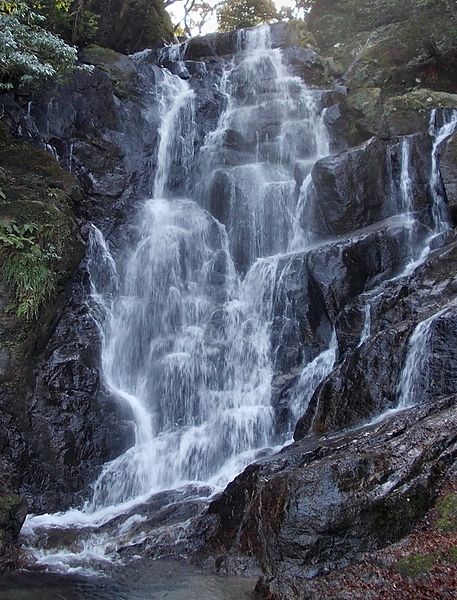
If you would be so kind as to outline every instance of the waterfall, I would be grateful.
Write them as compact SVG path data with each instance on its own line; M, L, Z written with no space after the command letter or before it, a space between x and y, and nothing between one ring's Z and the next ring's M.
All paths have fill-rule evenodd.
M306 225L302 219L300 202L309 177L298 191L293 173L297 161L307 162L309 170L318 158L328 152L328 140L316 99L299 79L288 74L279 49L271 49L269 26L239 32L239 54L228 64L218 84L227 101L215 131L209 133L195 157L195 96L188 83L166 72L157 89L161 116L152 198L145 201L136 218L133 240L114 256L99 231L94 228L90 265L94 303L102 334L102 361L105 383L113 395L129 405L135 422L135 445L105 466L94 484L92 497L83 510L88 515L113 514L132 501L139 501L160 490L179 487L191 482L223 486L254 458L257 451L273 443L274 413L270 402L272 373L271 325L278 261L291 248L306 244ZM334 363L336 335L330 349L302 372L301 388L315 388ZM175 172L184 173L184 186L175 185Z
M310 401L319 384L330 374L334 367L337 355L338 346L336 332L334 330L328 349L319 354L315 359L304 366L301 372L299 380L295 390L291 406L291 411L293 419L292 428L299 419L306 411Z
M370 303L366 303L363 309L364 317L363 325L358 346L361 347L366 340L370 337L371 331L371 307Z
M273 49L268 25L238 32L238 53L226 63L216 85L224 100L224 108L213 131L208 132L202 144L197 134L197 99L188 82L166 71L150 93L157 101L160 121L155 159L144 198L130 221L128 239L111 244L95 226L90 228L88 266L91 285L90 311L100 330L102 373L107 392L130 408L135 430L134 443L128 450L104 466L92 486L91 498L81 507L60 514L29 517L26 527L29 532L39 527L72 526L95 528L143 502L159 491L181 488L189 484L218 490L276 441L275 412L271 403L275 350L271 342L277 298L288 302L284 289L289 261L312 242L307 216L314 163L331 152L318 92L310 89L284 65L281 49ZM306 409L315 390L334 367L339 352L335 330L327 347L310 362L303 361L291 402L291 415L296 420ZM438 170L438 145L452 125L439 126L434 114L433 186L434 235L445 226L444 200ZM402 160L399 213L411 220L412 196L410 141L405 137L401 147ZM371 313L369 304L365 305L361 345L371 334ZM186 50L177 45L163 52L167 59L182 59ZM90 542L90 548L100 542L99 556L106 556L107 532ZM403 395L409 383L399 385ZM48 553L42 561L53 562ZM290 432L283 431L284 443Z
M397 388L398 400L398 408L403 409L424 402L427 398L427 391L431 382L427 381L428 365L432 345L433 335L433 331L435 324L451 307L446 307L418 324L409 339L406 358Z
M457 110L440 111L433 109L430 120L429 132L433 139L432 160L431 190L432 196L432 213L434 233L439 234L449 229L450 225L449 211L445 200L445 196L439 166L439 148L442 142L448 137L453 134L457 127Z

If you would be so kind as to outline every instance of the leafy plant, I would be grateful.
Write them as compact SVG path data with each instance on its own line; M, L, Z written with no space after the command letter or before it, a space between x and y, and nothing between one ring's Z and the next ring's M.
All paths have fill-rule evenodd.
M268 23L278 19L278 13L272 0L228 0L224 2L217 12L218 27L220 31L229 31L246 27L252 27L262 23Z
M62 39L45 28L45 17L29 6L29 3L19 0L15 2L8 2L0 0L0 91L17 87L26 90L33 90L46 81L61 80L76 69L88 70L86 66L80 67L76 65L77 57L77 52L76 48L65 43Z
M14 294L16 303L16 313L19 318L31 320L37 317L39 309L44 302L49 299L55 289L56 274L53 268L54 264L60 258L50 240L52 232L50 227L34 223L20 224L13 222L0 222L0 256L3 260L2 274L4 282L8 285Z

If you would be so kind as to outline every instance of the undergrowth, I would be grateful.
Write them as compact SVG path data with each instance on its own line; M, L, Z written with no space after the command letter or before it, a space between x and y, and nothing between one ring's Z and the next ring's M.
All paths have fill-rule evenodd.
M56 261L60 258L50 240L52 236L52 226L33 223L19 224L13 221L0 221L0 256L3 262L2 271L3 280L9 287L14 295L15 303L14 309L18 318L29 320L35 319L42 304L49 299L55 289L56 275L53 267Z

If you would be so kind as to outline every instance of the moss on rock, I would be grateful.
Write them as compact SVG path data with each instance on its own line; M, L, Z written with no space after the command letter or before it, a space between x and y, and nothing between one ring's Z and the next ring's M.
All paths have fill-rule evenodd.
M0 251L2 266L0 274L0 351L2 356L1 379L5 385L8 380L14 386L15 375L24 363L24 358L35 346L38 340L45 335L58 309L61 295L83 254L84 246L80 237L74 211L82 200L82 194L76 179L61 168L50 154L10 138L5 126L0 124Z
M400 559L396 565L396 569L403 575L413 578L419 577L426 574L433 566L440 556L437 554L429 554L425 555L419 554L415 554Z
M451 492L439 501L436 507L437 512L439 516L436 522L436 527L439 531L448 532L457 531L457 494Z
M18 549L17 545L19 534L27 513L27 506L22 497L12 494L0 495L0 574L15 567L18 557Z
M427 86L438 90L453 91L457 85L457 73L454 54L457 50L457 19L444 0L405 0L401 3L394 0L317 0L309 19L309 28L323 53L331 58L350 87L380 87L396 92L407 87Z

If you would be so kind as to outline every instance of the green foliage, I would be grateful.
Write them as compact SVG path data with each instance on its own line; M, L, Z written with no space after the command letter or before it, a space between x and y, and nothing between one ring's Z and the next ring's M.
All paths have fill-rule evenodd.
M264 23L270 23L278 18L278 13L272 0L227 0L217 12L218 27L219 31L229 31L242 28L255 26Z
M77 68L83 68L87 70L87 67L76 67L77 55L77 49L68 45L59 37L53 34L45 28L45 17L34 10L29 3L21 1L13 2L0 1L0 90L18 88L24 91L34 90L47 81L58 81L63 79Z
M87 0L40 0L39 5L36 9L40 11L46 18L46 26L51 32L60 36L68 43L81 47L93 42L96 38L99 25L99 16L91 8L92 3Z
M50 241L52 237L52 227L31 223L21 224L3 221L0 225L0 256L3 262L2 275L4 282L8 285L15 297L16 311L18 318L29 320L36 318L40 307L51 296L55 289L56 274L53 268L59 257L54 246Z

